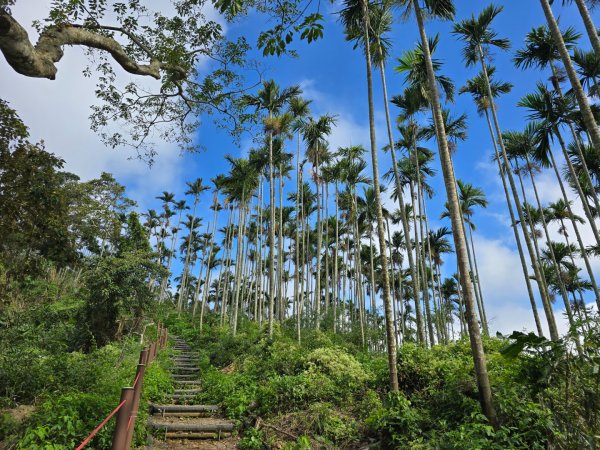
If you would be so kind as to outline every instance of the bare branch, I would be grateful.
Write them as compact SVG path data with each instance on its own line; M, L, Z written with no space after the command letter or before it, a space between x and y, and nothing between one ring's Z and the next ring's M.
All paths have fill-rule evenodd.
M63 45L78 45L107 51L123 69L132 74L144 76L150 76L156 79L161 79L160 69L165 68L157 59L151 59L150 64L139 64L128 55L120 44L111 37L101 35L80 26L64 25L49 27L42 32L35 47L29 39L28 33L7 11L0 8L0 48L10 66L17 72L25 76L51 79L55 79L57 71L55 63L61 60L63 54Z

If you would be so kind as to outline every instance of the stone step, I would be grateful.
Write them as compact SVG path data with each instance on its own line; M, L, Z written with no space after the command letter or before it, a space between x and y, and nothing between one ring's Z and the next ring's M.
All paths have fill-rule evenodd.
M199 385L202 383L198 380L173 380L175 384L190 385Z

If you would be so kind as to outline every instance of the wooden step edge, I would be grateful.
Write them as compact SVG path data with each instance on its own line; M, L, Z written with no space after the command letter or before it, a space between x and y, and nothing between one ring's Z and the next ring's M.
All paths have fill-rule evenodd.
M148 421L148 425L152 428L166 430L167 432L172 431L208 432L233 431L235 426L233 422L229 421L217 422L203 424L201 423L179 423L161 422L152 418Z
M203 412L157 412L151 415L157 418L211 418L215 416L215 415L220 413L209 411Z
M216 433L212 432L195 432L197 433L189 432L188 433L182 432L166 432L165 435L166 439L182 439L193 440L218 440L233 435L229 432L220 432Z
M176 394L196 394L202 392L202 388L191 388L189 389L175 389L173 393Z
M176 405L170 404L166 405L162 404L150 404L151 411L179 412L215 412L221 409L219 405Z

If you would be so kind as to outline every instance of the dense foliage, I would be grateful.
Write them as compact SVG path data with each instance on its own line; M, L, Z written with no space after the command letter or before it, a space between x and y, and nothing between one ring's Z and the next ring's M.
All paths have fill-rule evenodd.
M215 319L205 334L200 335L190 318L172 315L167 319L170 329L189 340L200 352L204 388L197 400L221 403L229 417L239 420L243 438L239 448L253 449L272 448L285 444L289 448L355 448L374 443L381 448L442 449L540 449L553 448L578 449L593 446L600 429L598 378L600 338L600 324L597 319L587 324L586 357L572 354L573 339L567 336L555 343L519 332L510 337L489 338L484 343L501 426L495 432L479 409L477 388L472 375L472 360L468 341L463 340L429 349L406 343L398 349L399 392L393 393L387 387L387 364L384 356L365 351L341 335L323 331L307 333L301 346L295 341L293 329L278 329L271 340L266 325L261 328L247 321L233 338Z
M62 171L63 161L45 150L42 145L29 142L26 128L17 115L5 102L0 102L0 233L3 237L0 247L0 439L2 448L41 449L71 449L80 443L118 402L120 387L131 383L142 344L157 333L153 318L157 306L149 285L150 279L163 273L154 258L147 234L136 213L130 210L134 203L124 196L124 189L108 173L96 180L81 183L76 176ZM173 388L164 362L148 367L145 388L146 399L161 399ZM111 448L112 425L102 430L94 442L97 448ZM139 427L138 440L145 437L144 425ZM140 417L143 424L146 413L145 408Z

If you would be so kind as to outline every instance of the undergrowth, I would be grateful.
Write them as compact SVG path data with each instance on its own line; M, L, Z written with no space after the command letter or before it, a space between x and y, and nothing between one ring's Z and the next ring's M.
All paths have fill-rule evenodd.
M202 334L187 317L170 316L167 320L170 329L187 340L199 351L202 370L203 390L197 397L198 402L218 402L228 417L238 421L243 435L240 445L242 449L282 448L293 449L352 449L370 446L386 449L570 449L597 448L600 431L598 413L600 406L599 379L595 374L600 363L598 353L600 338L598 323L590 324L590 334L585 338L585 356L576 356L567 339L555 344L518 334L484 340L488 366L501 426L496 432L480 411L469 344L466 340L427 349L407 342L398 348L398 372L400 392L389 392L386 356L361 351L352 338L327 332L303 331L302 346L295 341L292 323L289 329L276 327L273 338L269 338L265 328L245 321L234 338L228 328L218 327L218 319L210 316Z

